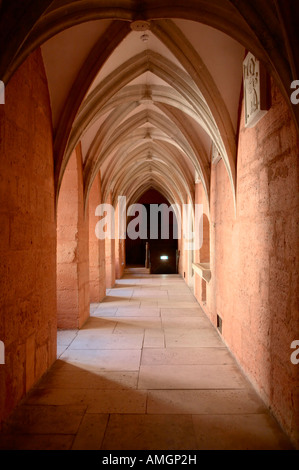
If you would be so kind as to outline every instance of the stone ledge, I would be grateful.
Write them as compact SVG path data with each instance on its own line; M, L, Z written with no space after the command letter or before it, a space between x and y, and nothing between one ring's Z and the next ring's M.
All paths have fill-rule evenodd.
M210 263L200 263L202 264L197 263L193 263L192 266L193 270L202 278L208 283L210 282L211 278L211 276Z

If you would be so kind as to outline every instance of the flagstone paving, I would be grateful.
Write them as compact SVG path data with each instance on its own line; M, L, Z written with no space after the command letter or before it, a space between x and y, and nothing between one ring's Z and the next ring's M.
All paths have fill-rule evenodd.
M4 426L0 438L0 449L105 450L141 450L288 449L292 448L287 438L240 370L218 333L207 318L182 278L175 275L155 275L131 273L116 282L115 288L107 291L107 296L102 304L91 304L91 317L80 331L58 331L58 361L31 391Z

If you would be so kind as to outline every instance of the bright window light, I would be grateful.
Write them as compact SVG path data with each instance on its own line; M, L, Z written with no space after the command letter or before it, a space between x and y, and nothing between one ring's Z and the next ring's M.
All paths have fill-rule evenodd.
M164 255L159 258L164 261L165 261L169 259L169 257L165 255Z

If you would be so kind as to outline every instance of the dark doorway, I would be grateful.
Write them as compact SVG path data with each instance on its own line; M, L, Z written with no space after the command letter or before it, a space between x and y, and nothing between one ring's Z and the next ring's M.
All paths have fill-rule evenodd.
M126 244L126 262L127 266L145 266L146 256L146 243L149 242L150 262L150 272L153 274L175 274L177 271L177 255L178 243L177 238L173 232L173 228L176 224L176 220L173 212L168 215L168 211L159 215L158 224L157 239L151 238L151 206L155 205L171 207L169 203L158 191L151 189L142 196L137 203L142 205L146 208L147 218L147 239L142 239L132 240L127 237ZM170 233L168 239L162 239L166 232L164 230ZM128 223L135 218L133 217L128 217Z

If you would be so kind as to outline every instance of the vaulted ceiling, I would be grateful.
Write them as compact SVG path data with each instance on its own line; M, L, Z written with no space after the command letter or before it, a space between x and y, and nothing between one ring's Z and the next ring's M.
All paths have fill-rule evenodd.
M212 148L224 159L233 188L235 179L234 166L236 155L236 132L240 94L242 85L242 64L245 52L244 48L225 34L207 26L185 20L141 21L126 23L104 20L74 26L50 39L42 47L42 51L50 89L55 136L55 153L61 165L57 177L59 186L68 160L76 145L81 142L83 154L85 193L86 199L96 174L100 169L103 179L103 195L105 200L111 190L116 201L118 195L131 195L140 184L145 189L150 186L155 187L173 202L183 203L187 195L193 201L195 178L200 180L209 199L209 192ZM97 66L93 74L89 74L88 62L96 60ZM110 44L111 51L107 58L107 48L103 49L103 44ZM77 115L72 111L78 108Z
M96 174L101 170L104 200L111 193L116 203L118 195L125 195L133 203L151 186L159 191L172 203L183 203L188 198L194 201L194 181L200 181L209 200L210 176L213 152L223 159L234 194L235 188L238 114L242 84L242 64L247 48L263 60L285 94L298 66L293 48L292 29L287 36L285 28L289 20L290 8L282 8L278 0L245 2L224 0L204 1L122 1L80 0L30 1L16 2L0 2L0 40L0 71L6 82L26 57L37 47L41 46L48 82L51 102L54 137L55 181L58 195L65 168L72 152L80 141L82 146L85 197L86 202Z

